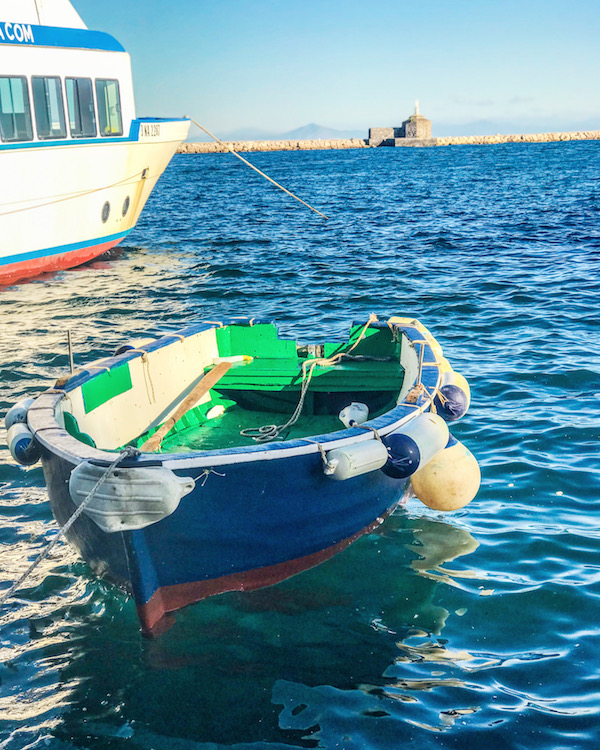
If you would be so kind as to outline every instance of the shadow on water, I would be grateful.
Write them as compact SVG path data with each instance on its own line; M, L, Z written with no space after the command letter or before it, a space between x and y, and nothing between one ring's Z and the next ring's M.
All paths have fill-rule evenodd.
M54 715L50 736L57 747L138 747L183 748L209 743L228 745L253 742L313 747L337 734L337 714L349 701L358 738L364 731L375 742L377 720L389 719L404 726L404 736L412 721L444 725L445 718L431 717L429 694L436 690L453 691L464 682L448 675L446 668L465 654L453 653L441 635L448 617L459 617L438 602L445 563L476 550L477 543L468 531L439 520L414 516L401 509L374 534L365 537L329 562L274 587L249 593L232 593L209 599L179 613L173 630L151 642L140 638L133 604L99 582L80 578L82 564L70 559L71 566L43 572L27 591L8 634L14 641L20 630L22 647L3 668L3 687L10 692L12 679L25 667L29 678L20 674L21 688L2 707L2 722L13 728L13 742L23 741L18 729L28 710ZM34 708L26 693L37 690ZM73 573L78 574L79 585L74 587ZM21 747L8 741L6 749ZM61 602L61 590L69 600Z

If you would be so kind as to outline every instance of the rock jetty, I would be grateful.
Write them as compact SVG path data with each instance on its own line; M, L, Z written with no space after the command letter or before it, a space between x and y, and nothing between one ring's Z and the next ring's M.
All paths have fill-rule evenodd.
M228 151L227 146L238 152L318 150L370 148L386 146L370 146L367 139L326 139L227 142L226 147L216 142L200 143L184 143L178 148L178 153L191 154L224 153ZM420 147L462 145L481 145L507 143L527 143L556 142L580 140L600 140L600 129L591 131L555 132L532 134L470 136L436 137L424 139L415 138L403 139L403 144L395 143L404 147Z
M499 135L446 137L434 138L437 146L454 145L480 145L506 143L539 142L550 142L584 140L600 140L600 130L592 131L554 132L533 134Z
M282 151L307 150L321 150L367 148L368 144L366 139L353 139L341 139L323 140L319 139L303 140L244 141L240 142L228 142L227 146L237 152ZM228 151L229 149L216 142L200 143L184 143L178 148L178 153L223 153Z

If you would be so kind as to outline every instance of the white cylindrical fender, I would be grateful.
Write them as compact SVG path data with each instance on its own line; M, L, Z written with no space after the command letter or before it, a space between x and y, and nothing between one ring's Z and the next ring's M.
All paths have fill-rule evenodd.
M324 470L326 475L337 480L344 480L380 469L384 466L388 458L388 452L386 446L377 439L367 441L332 450L327 453L327 463Z
M476 495L480 486L481 474L478 462L470 451L461 443L452 438L446 448L438 453L432 460L412 476L411 482L414 493L425 505L435 510L444 511L450 511L460 509L469 503Z
M116 468L109 476L105 477L106 467L93 464L88 461L82 461L71 473L69 481L69 492L74 504L78 507L88 497L100 479L105 478L99 491L88 503L84 511L102 530L108 533L141 529L158 522L170 515L177 509L182 498L195 488L195 480L190 477L180 477L164 466Z
M20 401L12 407L7 413L5 417L5 426L8 431L16 423L27 423L27 411L34 402L34 398L28 398Z
M386 437L384 441L388 450L388 460L383 468L384 473L392 477L401 479L409 477L421 468L448 443L449 433L446 423L442 418L435 414L428 412L419 415L399 430Z
M27 425L22 422L16 422L8 429L7 436L8 447L12 457L17 462L26 466L30 466L36 463L39 459L41 455L41 449L33 434Z
M468 410L470 403L470 389L467 380L459 373L451 369L442 369L441 385L435 395L434 402L437 413L447 421L455 421L461 418Z

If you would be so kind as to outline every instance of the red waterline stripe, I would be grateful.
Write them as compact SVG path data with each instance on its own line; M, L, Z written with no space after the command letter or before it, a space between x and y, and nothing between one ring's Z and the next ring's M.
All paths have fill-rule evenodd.
M22 279L34 277L42 273L68 269L87 262L106 252L122 241L123 236L100 244L50 256L42 257L3 266L0 266L0 285L10 284Z
M191 604L214 595L232 591L249 591L273 585L324 562L343 550L364 534L369 533L379 526L393 512L394 506L381 517L365 528L339 543L322 551L286 562L212 579L161 587L155 592L147 603L136 605L143 635L153 637L160 635L172 625L175 620L169 614Z

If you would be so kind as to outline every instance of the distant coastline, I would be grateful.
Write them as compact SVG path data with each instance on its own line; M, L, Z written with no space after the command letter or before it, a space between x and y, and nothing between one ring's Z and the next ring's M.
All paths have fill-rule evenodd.
M600 130L588 131L560 132L531 134L470 136L436 137L424 139L412 138L396 139L396 147L426 147L460 145L483 145L507 143L528 143L557 142L583 140L600 140ZM362 148L375 148L370 146L367 139L350 138L348 139L325 139L242 141L229 142L225 145L238 152L351 149ZM178 148L178 153L189 154L226 153L229 149L215 142L184 143ZM376 146L376 148L386 148L389 146Z

